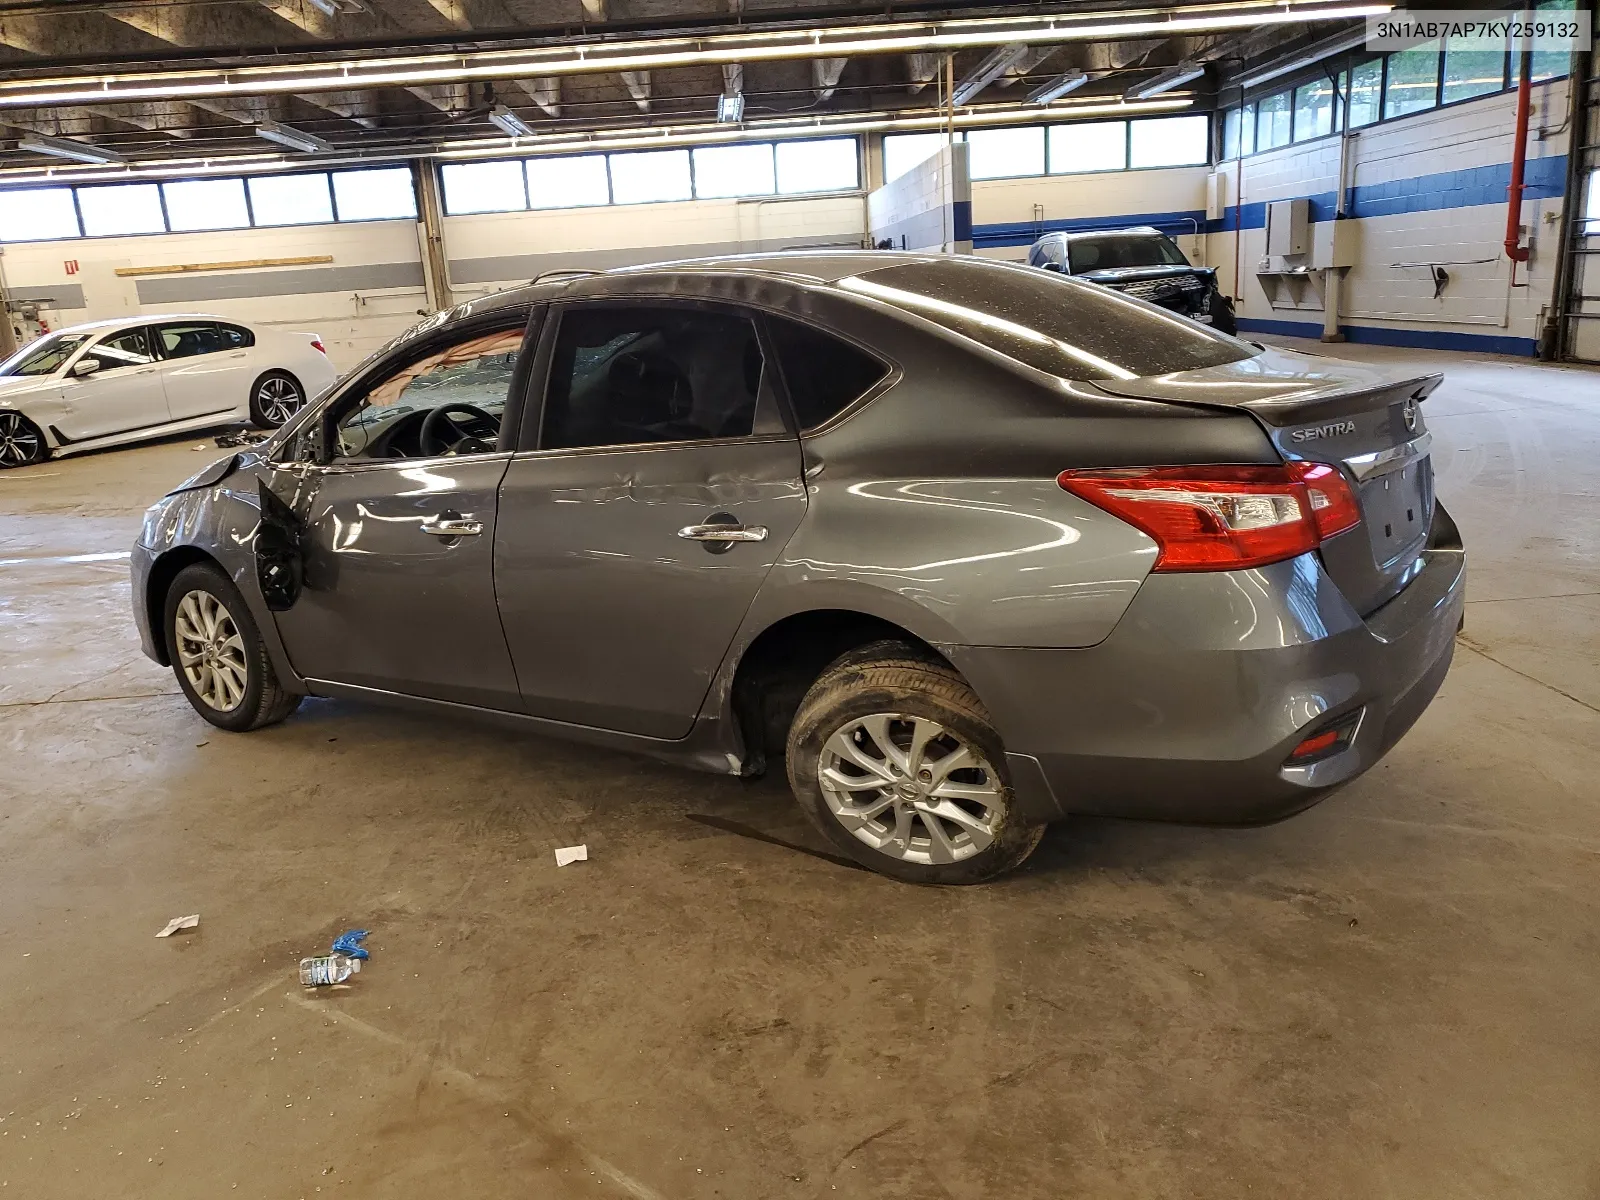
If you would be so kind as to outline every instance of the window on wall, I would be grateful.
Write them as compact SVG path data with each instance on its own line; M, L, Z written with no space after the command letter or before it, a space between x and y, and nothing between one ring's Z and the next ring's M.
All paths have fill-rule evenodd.
M1082 173L1126 169L1128 164L1128 123L1124 121L1049 126L1049 169L1052 174Z
M678 149L609 155L613 204L627 204L691 199L693 192L689 150Z
M1382 115L1386 119L1426 110L1436 106L1438 98L1440 42L1434 41L1388 55Z
M334 218L329 179L325 173L252 177L248 182L250 205L255 225L269 227L332 222Z
M1585 206L1582 236L1600 236L1600 167L1590 171L1587 181Z
M440 172L445 210L450 215L514 211L527 209L526 186L522 162L517 160L484 162L448 163L442 166Z
M776 189L774 150L770 143L749 144L695 148L692 153L694 195L704 199L772 195Z
M611 202L610 184L605 155L528 159L525 165L530 206L536 209L605 205Z
M1284 92L1257 101L1257 120L1256 151L1263 151L1277 148L1289 144L1291 127L1290 93Z
M169 229L174 232L218 230L249 227L251 223L243 179L229 178L170 182L162 184Z
M1205 164L1209 158L1209 118L1203 115L1149 119L1132 122L1129 155L1130 167L1141 168Z
M1534 83L1568 73L1570 65L1570 54L1559 50L1541 50L1533 52L1531 78ZM1520 83L1521 44L1516 42L1510 46L1509 78L1511 87ZM1539 12L1574 8L1577 0L1543 0L1534 7ZM1583 19L1581 12L1573 15L1579 19Z
M775 149L777 191L787 195L829 191L853 190L859 187L858 143L853 137L776 143Z
M1330 135L1336 127L1333 84L1324 78L1295 88L1294 96L1293 141L1299 142Z
M1506 57L1505 53L1459 48L1467 39L1452 38L1446 41L1443 72L1442 103L1449 103L1499 91L1505 87Z
M892 181L936 154L946 143L946 135L941 132L887 135L882 140L883 177L885 182ZM956 137L959 141L962 135L957 133Z
M80 231L71 188L40 188L0 192L0 242L16 242L79 237Z
M1350 74L1348 127L1353 129L1374 123L1379 119L1382 89L1383 59L1375 59L1355 67Z
M1223 126L1221 156L1225 161L1240 157L1239 137L1240 109L1228 109L1223 116Z
M78 188L78 200L85 234L89 236L129 235L165 232L166 226L162 211L159 185L152 183Z
M331 174L337 217L342 221L412 218L416 217L416 203L411 171L406 167L336 172Z
M1253 154L1256 149L1256 105L1252 103L1244 105L1240 111L1240 151L1241 155Z
M967 133L971 179L990 179L1041 175L1045 173L1046 137L1043 125L1013 128L974 130Z

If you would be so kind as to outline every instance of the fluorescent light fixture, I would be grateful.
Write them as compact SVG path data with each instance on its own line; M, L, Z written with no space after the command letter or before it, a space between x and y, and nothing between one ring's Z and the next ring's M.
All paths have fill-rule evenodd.
M510 137L519 138L533 135L534 131L520 116L504 104L496 104L489 113L489 120Z
M256 126L256 136L297 151L307 153L325 153L333 151L333 145L320 137L295 128L271 121L263 121Z
M742 120L745 106L743 93L724 94L718 97L717 118L718 123L737 123Z
M126 161L122 155L114 151L85 142L36 134L28 134L19 141L18 149L92 164L119 164Z
M1323 59L1364 45L1367 38L1367 27L1362 25L1344 34L1318 42L1289 58L1272 63L1237 80L1238 87L1249 88L1268 82L1289 73L1315 64Z
M1169 91L1203 75L1206 69L1203 63L1181 63L1126 91L1125 98L1129 100L1143 100Z
M0 108L105 103L127 100L338 91L360 88L536 77L560 77L756 61L807 60L882 54L922 53L1023 44L1039 46L1123 38L1157 38L1323 20L1363 17L1391 12L1394 3L1331 3L1327 0L1236 0L1177 8L1143 8L1115 14L1076 14L941 21L889 21L876 24L748 29L666 38L605 41L583 45L551 44L525 49L437 53L162 71L142 71L0 81Z
M1073 70L1062 74L1040 86L1030 93L1027 98L1030 103L1039 104L1046 104L1063 96L1085 85L1089 80L1088 74L1079 70Z
M966 105L1011 66L1029 52L1029 46L1019 42L1005 45L991 52L979 65L974 72L965 78L954 87L952 95L952 104L958 106Z

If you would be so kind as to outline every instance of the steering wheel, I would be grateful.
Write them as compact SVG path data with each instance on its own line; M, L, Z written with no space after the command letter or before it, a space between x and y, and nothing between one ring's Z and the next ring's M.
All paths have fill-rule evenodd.
M454 453L478 453L491 451L497 448L492 438L497 438L501 419L478 407L462 402L448 402L431 410L423 421L418 434L419 447L424 456L436 456ZM467 415L480 424L486 423L495 433L488 438L469 432L450 418L448 414ZM447 425L456 436L449 442L439 435L438 426Z

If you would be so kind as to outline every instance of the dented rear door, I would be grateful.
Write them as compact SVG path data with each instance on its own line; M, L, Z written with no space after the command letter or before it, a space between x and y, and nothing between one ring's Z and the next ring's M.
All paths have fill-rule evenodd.
M495 553L495 577L501 616L527 712L568 722L668 739L686 736L719 665L763 581L802 519L806 508L799 443L790 435L737 440L520 455L512 460L502 485ZM762 535L760 541L699 540L683 531L719 524Z

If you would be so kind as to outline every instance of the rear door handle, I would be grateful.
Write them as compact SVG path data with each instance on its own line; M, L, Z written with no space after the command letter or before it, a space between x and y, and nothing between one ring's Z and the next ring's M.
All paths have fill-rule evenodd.
M440 516L424 522L420 527L421 531L430 535L443 538L471 537L480 535L483 531L483 523L469 517L452 517L448 518Z
M768 537L768 528L761 526L755 526L720 524L702 524L687 526L679 530L677 536L683 539L709 543L721 543L728 544L744 542L762 542Z

